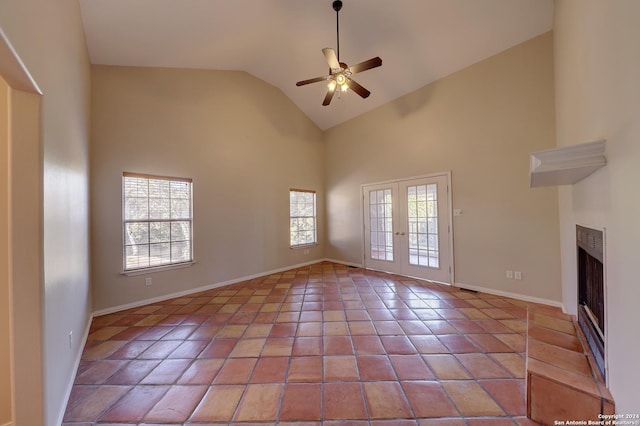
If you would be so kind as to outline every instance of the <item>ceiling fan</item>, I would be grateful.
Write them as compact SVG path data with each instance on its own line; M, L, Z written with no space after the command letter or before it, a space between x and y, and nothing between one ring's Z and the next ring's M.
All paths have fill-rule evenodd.
M336 13L337 45L337 55L335 50L331 48L326 48L322 49L324 55L329 65L329 75L314 78L297 82L295 86L301 86L317 82L325 81L329 81L327 93L322 104L324 106L329 105L337 88L344 92L349 88L355 92L363 98L366 98L372 93L351 78L351 75L368 70L382 65L382 61L380 57L376 57L350 67L345 62L340 62L339 31L339 13L342 7L342 1L335 0L332 5Z

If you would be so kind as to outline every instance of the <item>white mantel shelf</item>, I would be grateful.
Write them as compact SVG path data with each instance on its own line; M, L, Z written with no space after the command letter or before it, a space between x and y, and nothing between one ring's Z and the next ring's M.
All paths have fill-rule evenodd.
M605 147L605 140L535 152L530 154L530 187L565 185L573 184L588 176L606 164Z

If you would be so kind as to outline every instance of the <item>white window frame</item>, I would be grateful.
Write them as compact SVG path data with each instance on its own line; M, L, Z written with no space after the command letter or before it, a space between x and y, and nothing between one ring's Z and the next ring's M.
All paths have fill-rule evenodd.
M122 178L122 267L124 275L132 275L190 266L194 264L193 233L193 181L189 178L174 177L124 172ZM125 189L127 178L132 178L146 180L148 185L150 181L168 181L170 188L172 183L188 184L188 217L171 217L171 189L168 195L170 205L169 210L169 217L159 218L150 217L148 207L147 218L127 218L127 200L146 197L127 197ZM154 224L169 222L169 239L158 243L151 243L149 230L147 244L132 244L127 232L128 224L143 223L150 227ZM138 266L128 265L127 256L127 251L129 247L146 248L148 261L148 265ZM152 262L151 247L155 244L162 244L169 245L169 261ZM189 222L188 239L174 240L171 230L171 225L180 223ZM172 251L175 244L188 242L188 259L172 260ZM148 203L152 198L147 190L146 198Z
M296 189L292 188L289 192L290 231L289 240L290 248L298 248L312 246L318 244L317 233L317 194L315 190ZM313 211L312 215L295 215L292 209L292 193L312 194L313 198ZM294 232L306 232L309 230L303 231L294 231L294 221L300 219L313 219L313 242L295 243L293 238Z

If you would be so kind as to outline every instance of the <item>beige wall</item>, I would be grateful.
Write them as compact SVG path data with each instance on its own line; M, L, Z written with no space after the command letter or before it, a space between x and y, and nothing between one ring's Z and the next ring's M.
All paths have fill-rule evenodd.
M529 189L528 153L554 146L553 58L551 33L547 33L447 77L330 130L326 134L327 247L325 254L329 258L360 264L362 260L360 188L363 184L444 171L452 171L453 208L463 209L463 215L454 218L455 283L557 302L561 299L560 287L557 189L553 188ZM522 271L523 281L506 280L506 269Z
M9 87L0 75L0 425L8 424L13 418L13 396L12 383L13 369L12 365L11 314L11 297L10 250L10 178L9 167L10 163L9 140Z
M560 192L560 209L562 252L563 303L568 311L575 313L577 301L575 231L576 223L605 229L606 329L608 351L609 385L615 400L617 413L638 413L640 406L640 367L636 361L640 346L636 314L640 292L637 269L638 242L640 238L640 205L637 184L640 180L640 79L640 57L638 53L640 3L635 0L555 0L555 66L557 145L564 146L605 138L607 142L607 166L573 186L563 187Z
M16 91L13 97L15 115L12 130L16 143L12 143L15 178L13 212L14 246L14 298L15 322L21 333L15 333L16 393L16 425L55 425L59 423L90 314L88 223L88 167L89 67L78 2L74 0L51 2L47 0L7 0L0 3L0 27L43 93L41 101L34 95ZM73 344L69 345L69 332L76 336Z
M318 190L319 212L323 212L323 149L320 130L277 89L245 73L220 71L92 66L92 140L91 163L92 225L92 277L94 296L94 308L98 311L232 280L323 258L323 244L312 247L309 254L288 248L288 192L290 188ZM123 171L194 178L194 251L196 264L191 267L138 276L122 276L122 226L121 179ZM321 243L324 220L320 213L319 222ZM153 286L145 286L145 277L152 278Z

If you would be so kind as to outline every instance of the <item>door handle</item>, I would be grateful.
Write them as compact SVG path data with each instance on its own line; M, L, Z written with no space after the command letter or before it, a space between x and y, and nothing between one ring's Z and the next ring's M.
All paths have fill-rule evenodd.
M395 232L395 235L405 235L405 232Z

